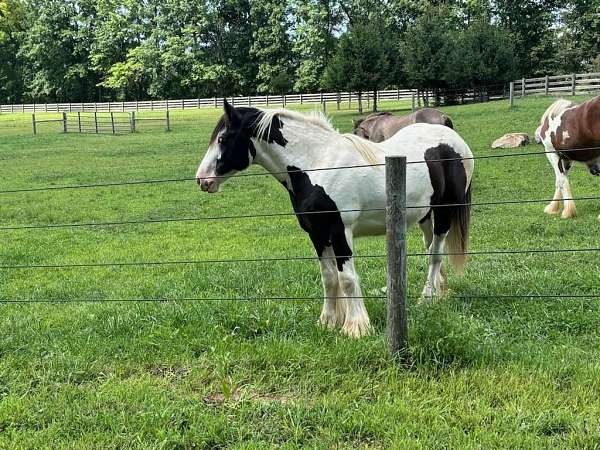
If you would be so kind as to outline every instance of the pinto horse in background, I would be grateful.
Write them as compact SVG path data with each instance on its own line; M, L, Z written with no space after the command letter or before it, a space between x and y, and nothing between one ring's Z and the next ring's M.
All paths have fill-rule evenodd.
M560 200L563 200L564 207L562 214L562 218L571 218L576 216L576 208L567 174L573 162L581 162L586 164L591 174L596 176L600 175L600 95L579 105L563 99L557 100L547 109L542 117L540 125L536 131L536 141L544 145L547 157L555 173L555 192L552 201L546 206L544 211L549 214L557 214L561 208Z
M388 112L384 112L371 114L365 118L353 121L353 133L371 141L379 143L391 137L401 129L416 123L424 123L444 125L453 129L453 123L449 116L438 110L431 108L424 108L405 116L395 116Z
M308 234L319 258L325 298L319 322L327 327L342 326L343 333L357 338L370 332L370 321L365 308L353 259L353 237L385 234L385 168L380 166L386 155L405 155L409 163L407 167L407 225L419 223L430 254L428 277L422 294L428 298L441 294L444 281L441 271L442 253L445 249L452 254L449 259L459 270L464 262L468 243L470 211L470 186L473 170L472 154L468 146L456 132L444 126L419 124L409 126L382 144L374 144L354 135L338 133L324 116L308 116L288 110L265 110L248 107L235 108L225 101L225 111L212 133L208 149L201 162L196 175L197 181L203 191L214 193L227 178L253 164L260 165L273 175L287 191L300 225ZM347 166L363 166L338 170L309 170Z

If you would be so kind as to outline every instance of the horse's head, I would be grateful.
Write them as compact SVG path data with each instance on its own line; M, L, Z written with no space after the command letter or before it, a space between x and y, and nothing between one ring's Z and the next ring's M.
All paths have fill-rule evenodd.
M369 139L369 134L367 129L363 126L366 118L363 118L359 119L353 120L353 134L362 137L366 139Z
M236 109L225 100L224 105L224 113L215 128L210 139L208 149L197 170L196 179L202 190L211 193L217 192L221 184L232 175L249 167L252 163L256 155L256 150L252 141L252 122L257 118Z

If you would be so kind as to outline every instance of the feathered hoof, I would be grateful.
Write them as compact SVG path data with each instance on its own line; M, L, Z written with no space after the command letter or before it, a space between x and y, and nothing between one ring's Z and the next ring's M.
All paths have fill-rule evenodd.
M576 209L573 205L572 207L566 207L563 211L561 215L562 218L565 219L575 218L577 216Z
M556 202L552 202L546 206L544 210L545 213L551 215L555 215L559 213L561 209L559 204Z
M357 320L351 320L345 322L343 328L342 326L341 332L349 337L354 338L359 338L370 335L373 331L369 321Z
M318 321L319 325L325 328L329 329L333 329L336 327L337 323L337 315L335 314L328 313L322 312Z

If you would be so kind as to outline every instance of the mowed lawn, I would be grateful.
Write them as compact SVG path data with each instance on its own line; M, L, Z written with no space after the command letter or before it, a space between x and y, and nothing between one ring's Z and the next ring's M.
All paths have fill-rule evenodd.
M0 301L29 300L32 304L0 304L0 448L551 448L596 448L600 446L600 298L508 298L513 294L599 294L600 253L594 252L472 256L463 278L450 273L450 296L428 306L409 300L412 369L399 369L385 351L385 300L371 299L366 302L376 332L357 341L317 326L320 300L217 301L213 298L320 297L320 275L316 261L290 261L51 269L0 269ZM167 134L156 124L140 124L136 135L62 135L57 124L40 125L40 135L32 136L30 115L0 115L0 190L78 184L193 177L220 111L172 111L173 132ZM0 230L0 265L56 264L312 256L311 246L292 216L267 218L14 230ZM193 181L111 187L0 194L0 227L248 214L292 211L287 194L269 175L231 179L215 196L201 193ZM544 203L474 206L472 219L472 251L598 247L600 201L578 201L578 218L567 221L543 214ZM551 97L519 100L512 111L505 102L443 108L477 156L543 150L535 144L519 150L490 150L491 141L509 131L533 132ZM554 175L544 155L476 160L473 202L551 198L554 188ZM379 296L387 278L384 259L357 259L365 295ZM571 174L574 196L600 196L599 182L578 165ZM412 296L420 294L427 270L426 257L409 258L409 289ZM357 240L356 254L385 254L383 237ZM338 129L349 132L355 112L329 110ZM422 252L421 234L414 228L409 235L409 252ZM406 104L382 103L382 108L407 113ZM165 301L118 302L137 299Z

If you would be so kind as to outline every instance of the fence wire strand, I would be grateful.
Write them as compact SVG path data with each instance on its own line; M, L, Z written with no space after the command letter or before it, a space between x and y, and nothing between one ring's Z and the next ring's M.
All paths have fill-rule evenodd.
M277 262L330 260L340 259L380 259L387 258L386 254L356 254L340 256L292 256L253 258L215 259L189 260L145 261L98 262L82 263L48 264L28 264L0 265L0 270L24 270L47 269L94 268L121 267L160 266L194 265L213 264L265 263ZM499 255L534 254L577 253L585 253L600 252L600 247L590 247L588 248L545 249L486 250L461 252L444 252L440 253L418 252L407 253L407 257L439 256L452 256L456 255L475 256Z
M179 182L195 181L195 178L187 177L185 178L177 178L146 180L134 180L117 182L101 183L95 183L72 185L38 187L32 188L19 188L0 190L0 194L7 194L61 190L112 187L151 184L159 184ZM553 153L564 153L587 150L600 150L600 147L586 147L560 150L512 153L466 157L448 158L425 160L408 161L406 165L436 162L443 162L473 160L480 160L513 157L539 155ZM295 170L272 172L260 172L240 173L233 176L216 176L206 177L206 179L224 179L271 175L283 175L293 173L326 171L350 169L383 167L386 163L380 163L376 164L365 164L318 168L301 169Z

